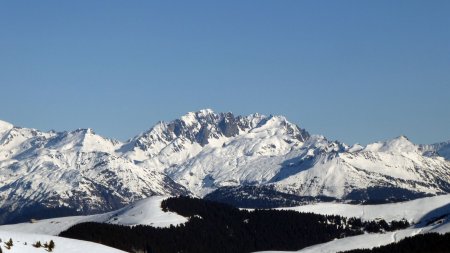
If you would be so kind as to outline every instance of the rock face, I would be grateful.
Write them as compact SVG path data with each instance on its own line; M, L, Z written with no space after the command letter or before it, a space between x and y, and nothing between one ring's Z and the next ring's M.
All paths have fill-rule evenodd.
M395 201L450 192L450 180L449 143L426 145L415 145L403 136L387 141L370 144L366 146L356 145L351 146L319 136L311 135L282 116L267 116L256 114L245 116L236 116L231 113L216 113L209 109L191 112L171 122L160 122L150 129L124 143L99 136L90 129L80 129L70 132L55 133L16 127L0 120L0 223L62 215L95 213L119 208L133 201L153 195L171 195L190 194L202 197L208 194L209 198L237 200L233 203L243 203L245 199L264 205L258 198L268 201L273 197L277 203L300 203L304 201L329 199L364 202L376 202Z

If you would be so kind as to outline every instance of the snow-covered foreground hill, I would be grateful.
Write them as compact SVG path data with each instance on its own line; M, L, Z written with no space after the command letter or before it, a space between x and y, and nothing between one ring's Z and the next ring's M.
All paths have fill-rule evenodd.
M2 241L0 247L3 252L14 253L28 253L49 252L42 247L40 248L36 248L31 245L39 241L43 244L53 239L55 246L52 252L59 253L77 253L84 252L107 253L125 253L123 251L103 245L95 243L80 240L70 239L54 236L7 231L2 231L0 228L0 238ZM13 246L9 249L5 248L4 242L8 241L11 238L13 242Z
M339 239L305 248L295 252L300 253L334 253L342 251L346 251L356 249L371 248L385 245L396 242L408 237L423 233L439 233L444 234L450 232L450 221L447 219L443 224L435 224L421 228L410 228L393 232L370 234L366 234ZM264 253L288 253L285 251L264 251Z
M34 223L23 223L0 226L0 230L31 233L39 234L56 235L74 225L85 222L95 222L125 225L150 225L156 227L167 227L171 225L175 225L186 222L188 219L173 212L163 212L161 209L161 201L167 197L155 196L138 201L116 211L101 214L85 216L73 216L43 220L39 220Z
M366 234L339 239L334 240L326 243L316 245L297 251L299 253L333 253L341 251L364 248L371 248L389 244L414 235L433 232L442 234L450 232L450 195L443 195L399 203L376 205L353 205L333 203L323 203L282 209L294 210L301 212L309 212L321 214L334 214L349 217L359 217L364 220L371 220L381 218L388 221L393 220L406 219L414 224L409 228L393 232ZM264 253L281 253L284 251L268 251Z

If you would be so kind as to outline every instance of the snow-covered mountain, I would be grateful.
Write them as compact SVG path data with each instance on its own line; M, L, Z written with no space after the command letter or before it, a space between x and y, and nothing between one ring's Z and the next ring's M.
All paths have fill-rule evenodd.
M270 186L281 192L303 196L326 196L338 199L367 200L379 201L387 199L406 199L444 193L450 191L450 164L447 159L448 143L431 145L415 145L403 136L387 141L370 144L364 147L360 145L349 146L336 141L330 141L321 136L313 136L281 116L265 116L258 114L246 116L235 116L230 113L215 113L209 109L189 113L177 120L167 123L161 122L151 129L128 142L121 150L123 155L150 168L163 172L198 196L204 196L221 187L240 187L244 185Z
M283 175L274 183L279 190L299 195L314 196L322 195L334 197L340 199L380 201L386 199L410 199L426 195L433 195L445 193L450 191L450 165L449 161L438 155L431 156L425 155L420 146L412 143L404 135L391 140L370 144L364 147L356 145L349 147L341 146L326 141L322 147L336 146L331 152L320 148L315 148L316 143L324 141L314 141L312 148L308 147L308 151L292 160L290 165L286 167L284 172L287 176Z
M0 222L11 221L34 217L50 217L46 209L59 210L53 216L71 214L86 214L113 210L133 201L153 195L167 195L190 194L202 197L206 195L220 200L224 193L230 199L244 199L271 198L276 192L278 196L325 197L341 200L382 202L411 199L424 196L442 194L450 191L450 179L449 142L430 145L416 145L403 136L390 140L362 146L357 144L351 146L335 141L329 141L324 136L311 135L305 130L290 122L283 116L253 114L248 116L236 116L231 113L217 113L208 109L189 113L171 122L159 122L149 130L123 143L96 135L91 129L81 129L70 132L42 132L34 129L20 128L5 122L0 122L0 211ZM247 186L253 187L251 192Z
M432 156L439 156L443 157L447 160L450 160L450 141L448 141L446 142L438 143L430 145L421 145L420 148L424 153L425 155Z
M116 155L115 150L121 147L122 143L104 138L97 135L90 129L81 129L70 132L41 132L34 129L20 128L4 122L0 122L0 222L10 222L19 221L31 218L40 218L65 215L84 214L107 211L119 208L133 201L154 195L176 195L189 193L184 188L162 173L137 165L127 158Z

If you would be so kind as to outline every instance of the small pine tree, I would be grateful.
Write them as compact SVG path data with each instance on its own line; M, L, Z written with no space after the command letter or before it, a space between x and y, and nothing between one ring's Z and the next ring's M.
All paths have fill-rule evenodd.
M40 248L42 246L40 241L38 241L34 244L32 244L33 247Z
M47 248L49 252L52 252L53 248L54 250L55 244L53 240L50 240L50 241Z
M11 249L12 245L13 247L13 242L11 237L6 243L5 241L5 248L10 249Z

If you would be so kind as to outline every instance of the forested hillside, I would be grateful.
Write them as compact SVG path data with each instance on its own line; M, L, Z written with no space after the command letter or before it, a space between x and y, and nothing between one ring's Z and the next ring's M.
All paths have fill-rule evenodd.
M336 216L326 216L308 213L301 213L293 211L269 210L258 210L252 211L240 210L229 205L225 204L186 197L178 197L164 200L161 205L164 211L172 211L189 218L187 223L167 228L156 228L149 226L134 226L134 227L95 223L86 223L78 224L59 235L66 237L97 242L131 252L142 250L146 252L191 252L195 253L224 252L249 252L265 250L297 250L312 245L348 236L360 234L366 231L370 232L389 231L410 225L405 221L392 222L389 224L382 220L367 222L363 222L359 219Z

